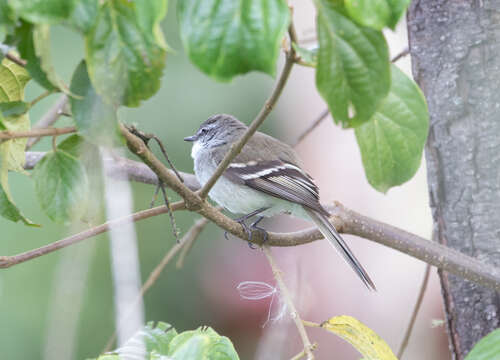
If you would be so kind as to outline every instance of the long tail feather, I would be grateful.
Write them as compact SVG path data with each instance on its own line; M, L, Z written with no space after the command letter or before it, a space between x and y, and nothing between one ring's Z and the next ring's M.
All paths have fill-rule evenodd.
M343 257L346 261L353 269L367 287L368 289L376 291L376 288L374 284L367 273L361 265L347 245L326 216L316 211L304 207L311 219L317 226L323 235L335 248Z

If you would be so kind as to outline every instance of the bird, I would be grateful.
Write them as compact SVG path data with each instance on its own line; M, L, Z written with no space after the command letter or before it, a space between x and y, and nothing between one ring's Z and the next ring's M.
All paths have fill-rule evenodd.
M302 168L302 163L295 151L288 145L262 132L255 132L207 194L215 202L233 214L244 215L236 219L251 237L252 230L265 231L264 242L268 233L257 225L263 218L279 214L287 214L314 222L322 234L352 268L368 289L376 291L376 287L367 273L333 225L329 220L329 214L320 203L319 190L312 178ZM184 140L193 143L191 153L194 163L194 171L197 179L202 186L209 180L224 157L229 151L233 143L237 142L249 128L235 117L227 114L217 114L210 117L200 125L195 134L184 138ZM245 221L253 217L257 219L249 227Z

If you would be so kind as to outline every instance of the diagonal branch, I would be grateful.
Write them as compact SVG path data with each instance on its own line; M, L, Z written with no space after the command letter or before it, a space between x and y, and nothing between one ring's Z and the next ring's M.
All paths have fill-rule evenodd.
M500 269L492 266L485 266L482 262L442 245L425 239L392 226L367 217L345 208L341 204L337 203L333 206L327 207L332 215L331 220L339 232L353 234L385 245L414 257L451 273L496 290L500 290ZM198 188L194 176L189 174L182 174L186 183L180 183L174 173L163 165L145 146L143 142L125 129L124 134L132 151L142 158L165 183L185 199L189 198L191 202L189 206L182 203L175 203L175 210L186 207L195 210L202 215L237 237L247 240L247 236L240 225L224 215L193 192ZM101 233L107 230L107 223L98 227L48 245L17 256L0 258L0 267L7 267L40 256L84 239ZM311 242L323 238L320 233L315 227L292 233L270 233L268 245L273 246L294 246ZM154 179L149 172L144 176L144 164L138 165L139 170L132 170L137 163L127 159L125 163L125 170L119 170L121 174L134 174L133 178L151 183ZM144 218L166 213L166 207L159 207L135 214L136 221ZM41 153L28 153L27 162L32 165ZM263 240L261 234L256 232L251 241L260 244ZM185 185L193 180L189 187ZM70 240L77 236L77 241Z

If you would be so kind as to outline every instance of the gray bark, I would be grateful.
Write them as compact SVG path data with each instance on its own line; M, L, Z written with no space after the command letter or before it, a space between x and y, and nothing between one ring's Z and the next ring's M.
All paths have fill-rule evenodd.
M435 238L442 243L481 260L486 265L500 265L500 0L413 0L408 13L408 31L414 76L424 92L428 102L431 119L429 138L426 147L429 190L434 222ZM461 360L478 340L499 326L500 294L441 271L440 275L452 357Z

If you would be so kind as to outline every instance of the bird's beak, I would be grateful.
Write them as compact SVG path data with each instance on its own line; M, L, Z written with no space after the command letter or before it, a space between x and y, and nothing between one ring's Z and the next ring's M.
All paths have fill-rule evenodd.
M192 135L192 136L185 137L184 140L185 141L191 142L196 141L198 137L196 135Z

